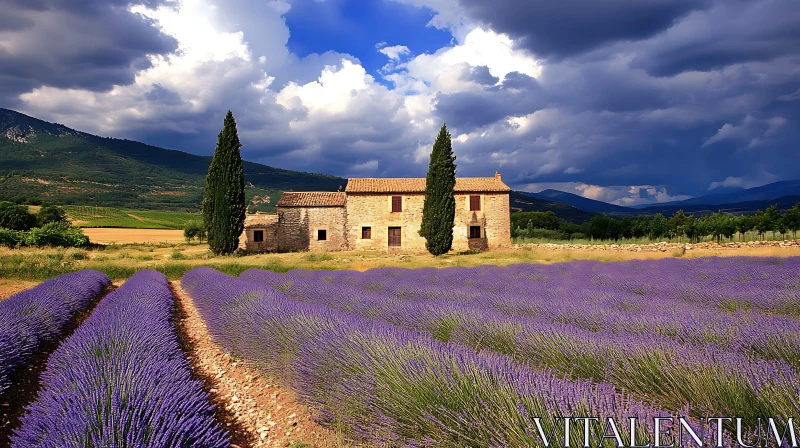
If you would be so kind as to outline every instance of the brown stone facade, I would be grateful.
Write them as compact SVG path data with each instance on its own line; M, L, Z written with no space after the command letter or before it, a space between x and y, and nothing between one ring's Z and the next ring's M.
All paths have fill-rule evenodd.
M239 248L243 249L251 253L271 252L278 250L278 215L274 214L256 213L257 214L248 215L245 220L244 230L239 240ZM260 232L260 236L256 234Z
M333 206L329 207L278 207L278 250L282 252L307 250L318 251L339 251L348 249L345 230L346 222L346 208L341 206Z
M390 250L425 251L425 239L419 235L425 194L399 194L349 193L347 197L347 238L350 250ZM509 193L464 193L455 195L456 201L456 213L454 227L453 249L457 251L476 250L511 246ZM389 246L389 229L400 227L400 247ZM480 211L470 211L470 196L480 196ZM392 196L401 196L401 212L392 212ZM470 239L470 230L472 226L479 227L480 236ZM365 231L364 227L369 227L369 232ZM370 238L363 238L365 234Z
M251 245L254 230L259 224L245 228L246 250L255 252L316 250L322 251L360 250L425 251L425 239L419 235L424 202L424 179L409 178L405 179L350 179L346 192L331 193L319 192L287 192L277 205L277 214L274 220L262 224L276 242L269 241ZM498 174L491 178L457 178L453 250L460 251L511 247L509 190Z

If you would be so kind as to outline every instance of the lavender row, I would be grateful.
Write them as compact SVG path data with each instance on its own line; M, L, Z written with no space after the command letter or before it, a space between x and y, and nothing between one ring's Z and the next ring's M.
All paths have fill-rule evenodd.
M736 303L765 302L749 291L758 290L762 296L781 297L779 310L800 306L799 258L788 259L782 264L752 258L735 260L663 260L643 264L576 262L557 266L517 265L503 268L492 267L407 270L388 268L359 273L354 271L293 271L274 279L275 286L289 291L293 283L350 286L403 302L450 301L513 316L534 316L546 321L569 325L588 331L667 336L682 344L698 346L710 344L750 354L766 360L782 360L800 370L800 322L797 318L744 309L727 310L720 306L706 303L697 296L687 296L663 291L659 283L677 284L675 270L690 284L692 275L719 279L717 283L701 279L703 295L730 298L738 294ZM741 279L742 268L748 272L749 278L771 279L772 286L749 287ZM659 263L663 263L663 271L673 274L658 274ZM607 280L613 273L614 281ZM690 270L699 269L699 274Z
M428 335L334 311L325 307L299 303L271 288L243 281L207 268L197 268L185 274L181 282L193 299L215 340L232 353L249 361L268 374L279 377L291 384L308 403L320 412L325 421L355 438L397 446L535 446L538 441L533 418L541 417L547 427L554 415L601 415L624 419L637 416L649 422L659 412L617 393L611 384L564 380L544 370L530 369L504 356L487 352L478 353L473 350L435 340ZM582 435L575 432L573 444L582 443Z
M105 274L92 270L84 270L75 273L65 274L45 281L33 288L14 295L0 302L0 395L11 386L10 375L19 367L28 363L43 343L54 341L63 336L74 316L79 312L88 308L91 303L111 282Z
M21 427L12 438L13 447L103 446L108 447L222 447L230 445L228 436L215 419L214 410L199 381L192 379L189 365L181 349L172 318L174 302L166 277L155 271L140 271L102 301L87 320L51 355L42 378L42 391L23 416Z
M285 282L286 276L265 271L249 270L240 275L241 279L265 285L282 285L288 296L300 301L427 333L440 340L453 342L476 349L486 349L507 355L520 362L543 368L549 368L572 377L613 382L617 387L647 398L670 410L677 411L691 403L694 416L701 417L707 413L714 415L738 415L753 419L765 415L793 416L800 403L800 379L795 371L783 361L754 360L743 354L724 350L712 345L687 348L664 336L621 335L604 332L592 332L531 317L511 317L489 310L445 300L408 301L338 283L321 283L314 280L295 279L289 287Z
M767 313L800 316L800 258L725 257L720 258L644 260L609 263L590 261L579 261L546 265L522 264L507 266L483 266L471 268L456 267L445 269L427 268L419 269L387 268L373 269L356 276L352 275L354 271L290 271L291 276L335 283L348 283L370 290L394 291L402 295L403 282L411 278L419 278L421 283L443 293L472 296L494 292L525 293L529 296L556 297L570 291L578 297L599 293L612 297L657 298L670 304L683 303L715 310L751 309Z

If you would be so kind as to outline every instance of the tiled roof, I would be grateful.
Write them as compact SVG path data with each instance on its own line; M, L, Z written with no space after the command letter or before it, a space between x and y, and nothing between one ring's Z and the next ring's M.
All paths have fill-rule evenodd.
M426 184L426 178L350 178L345 191L348 193L424 193ZM489 177L487 178L456 178L455 192L459 193L476 192L505 192L511 189L498 177Z
M284 192L281 198L277 203L277 207L335 207L344 206L346 202L346 194L343 192Z
M272 214L264 213L246 214L244 225L245 229L263 227L273 223L277 222L278 218L277 214L271 213Z

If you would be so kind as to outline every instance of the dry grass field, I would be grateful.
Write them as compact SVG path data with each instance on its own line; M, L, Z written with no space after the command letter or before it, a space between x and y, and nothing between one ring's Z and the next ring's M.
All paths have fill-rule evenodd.
M2 278L0 281L0 300L9 297L14 294L23 290L28 289L33 287L40 282L34 281L15 279L10 279Z
M35 281L86 268L102 270L114 279L125 279L138 270L148 268L156 269L164 273L171 279L177 279L188 270L201 265L206 265L234 275L250 268L259 268L282 272L294 269L361 270L382 267L402 267L406 268L493 265L506 265L520 263L554 263L585 259L611 262L638 259L656 259L674 257L692 258L720 256L752 256L775 257L800 256L800 247L756 247L697 249L683 253L670 251L658 252L559 250L526 247L475 253L455 253L437 257L424 253L401 254L365 251L355 252L304 252L239 256L213 256L205 244L194 243L188 244L176 235L181 231L108 229L85 229L89 231L111 231L109 240L124 234L130 239L149 237L156 240L171 237L172 243L109 244L89 249L28 248L16 249L0 248L0 290L17 292L19 285L31 285ZM92 241L101 242L103 238L91 235Z
M93 243L102 244L140 244L177 243L184 242L183 230L159 229L143 229L121 228L84 228L83 230Z

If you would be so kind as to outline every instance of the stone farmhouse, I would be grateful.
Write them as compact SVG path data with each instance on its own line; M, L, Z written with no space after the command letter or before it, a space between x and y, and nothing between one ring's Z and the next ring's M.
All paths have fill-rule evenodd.
M369 250L425 251L425 239L418 234L422 219L426 178L350 178L344 192L284 192L277 204L277 214L260 213L247 215L239 246L251 253L263 252ZM486 249L511 246L510 227L509 187L503 182L500 174L496 173L494 177L482 178L457 178L455 188L456 209L453 248L458 251Z

